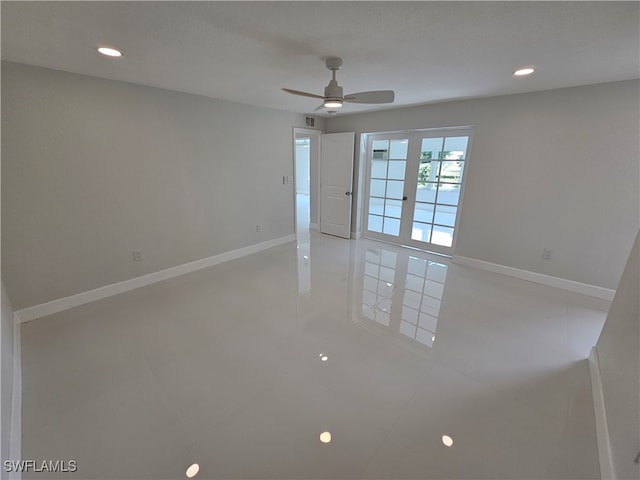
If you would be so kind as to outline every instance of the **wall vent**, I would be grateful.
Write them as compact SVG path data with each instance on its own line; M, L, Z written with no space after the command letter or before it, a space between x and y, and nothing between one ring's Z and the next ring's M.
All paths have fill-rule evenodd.
M310 127L314 127L315 125L315 118L310 116L305 116L305 126Z

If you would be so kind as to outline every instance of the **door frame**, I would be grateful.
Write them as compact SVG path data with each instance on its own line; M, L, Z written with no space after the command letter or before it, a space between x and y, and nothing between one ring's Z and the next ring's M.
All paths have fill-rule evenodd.
M315 150L310 144L310 163L309 167L310 177L310 221L309 228L319 230L320 206L320 153L321 146L320 138L324 131L316 129L293 127L292 136L293 168L293 216L294 234L297 234L297 190L296 153L296 138L301 137L309 137L316 136L317 138ZM314 216L318 223L311 223ZM313 198L314 191L317 198Z
M469 162L473 139L473 126L458 126L456 127L447 127L380 132L370 132L366 133L365 151L363 156L365 164L364 168L362 213L362 236L390 243L414 248L447 256L453 256L455 251L458 236L464 193L469 170ZM458 209L454 225L454 234L451 247L441 246L436 244L412 240L410 234L412 221L405 220L409 215L413 216L415 208L418 171L414 171L412 162L419 161L419 157L415 157L420 151L419 143L423 137L456 136L457 134L468 137L465 160L465 169L461 184L458 202ZM371 165L369 152L374 140L379 138L391 139L408 138L407 164L405 173L404 196L408 198L403 204L399 236L394 236L368 230L369 194L371 179Z

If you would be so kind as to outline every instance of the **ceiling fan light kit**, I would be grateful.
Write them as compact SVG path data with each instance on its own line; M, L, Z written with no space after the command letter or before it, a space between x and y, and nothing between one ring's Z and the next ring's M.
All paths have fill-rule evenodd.
M324 100L323 106L327 108L338 108L342 107L343 103L343 101L338 98L328 98Z
M326 108L329 109L341 108L344 102L352 103L371 104L376 104L393 103L395 95L393 90L389 90L371 91L355 93L346 95L343 94L343 88L337 83L336 76L336 71L340 69L343 64L342 58L333 57L325 59L325 64L328 69L332 71L332 78L328 85L325 87L323 96L307 92L284 88L281 90L296 95L322 99L324 103L314 110Z

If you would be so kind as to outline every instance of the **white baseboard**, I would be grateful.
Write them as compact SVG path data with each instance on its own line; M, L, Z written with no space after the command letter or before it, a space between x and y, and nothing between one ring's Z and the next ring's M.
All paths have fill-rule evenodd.
M452 259L453 263L480 269L500 274L566 290L577 293L606 300L613 301L615 290L605 288L556 277L506 266L462 256L454 255Z
M601 474L601 478L607 480L613 480L617 479L614 466L607 420L602 383L601 381L597 347L593 346L589 358L589 363L596 424L596 430Z
M270 248L296 240L295 234L278 238L209 257L162 270L149 274L98 288L23 309L15 312L18 323L22 323L88 303L135 289L212 266L248 255Z
M19 461L22 457L21 446L22 392L21 352L21 331L17 316L14 311L13 346L13 361L12 384L11 411L9 441L9 460ZM11 480L20 480L22 477L21 472L17 471L8 472L7 478Z

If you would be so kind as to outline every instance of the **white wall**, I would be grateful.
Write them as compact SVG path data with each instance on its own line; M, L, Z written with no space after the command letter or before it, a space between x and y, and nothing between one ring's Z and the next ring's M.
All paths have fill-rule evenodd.
M11 429L12 409L14 362L13 339L14 341L14 322L12 305L8 297L2 282L1 311L0 344L1 376L0 393L0 423L1 439L0 448L3 465L5 460L9 459L10 453L10 437ZM0 478L5 479L8 475L4 468L0 467L1 469Z
M326 123L327 132L353 131L360 133L472 125L474 130L456 249L458 255L611 289L615 289L623 269L629 249L640 224L639 189L640 169L638 132L639 128L639 81L629 81L489 98L460 101L331 118ZM551 261L541 259L544 247L553 251ZM358 225L356 215L360 213L361 204L354 207L354 230Z
M639 234L636 239L618 287L604 326L596 347L613 462L617 478L624 479L640 478L640 466L634 463L634 459L640 450L640 344L639 340L640 330L640 271Z
M304 116L203 97L23 65L2 62L2 271L5 285L16 310L268 240L293 234L293 184L283 185L282 175L293 175L292 127L304 126ZM132 261L133 249L142 249L144 261ZM255 231L258 223L262 224L262 232Z

